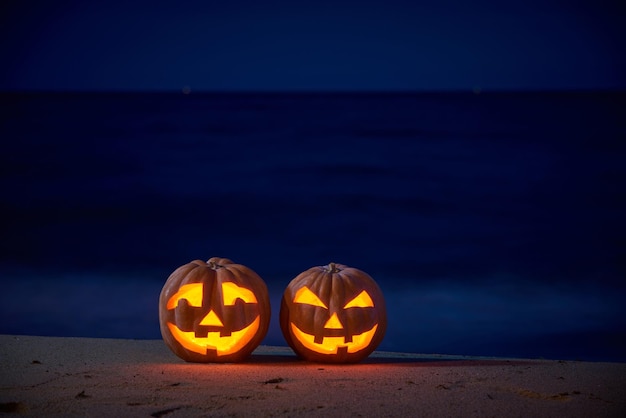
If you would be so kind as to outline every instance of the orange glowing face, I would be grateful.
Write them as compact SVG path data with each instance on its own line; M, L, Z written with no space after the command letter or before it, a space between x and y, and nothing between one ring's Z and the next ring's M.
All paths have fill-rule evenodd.
M186 349L206 356L208 350L215 350L217 356L224 356L238 351L252 340L259 328L260 320L258 314L251 323L238 331L232 331L227 335L222 336L225 326L214 310L209 308L208 313L199 320L198 325L209 329L206 337L198 337L196 331L182 331L178 326L171 322L167 322L167 326L176 340ZM203 308L203 283L191 283L183 286L167 301L167 310L177 309L181 300L186 300L188 308ZM252 292L231 282L222 282L223 307L234 306L238 299L247 304L256 304L257 300Z
M270 309L267 289L263 281L251 270L241 265L232 264L231 260L212 258L209 262L195 261L180 267L168 279L161 293L159 305L159 315L162 335L167 345L180 357L187 361L200 362L226 362L241 361L256 348L265 335L269 326Z
M309 360L328 362L357 362L368 356L382 340L386 327L386 318L384 300L379 288L371 278L361 271L340 265L331 264L327 267L318 267L308 270L295 278L286 289L282 299L280 318L282 331L289 345L302 357Z
M333 312L324 324L324 330L331 331L331 335L323 336L320 342L316 342L315 334L310 334L303 331L294 323L290 324L292 333L297 340L307 348L315 352L322 354L337 354L339 348L346 349L347 353L355 353L368 347L378 328L378 324L375 324L370 328L360 334L347 336L332 336L332 330L344 330L345 328L339 317L337 312ZM294 304L301 304L320 307L328 311L328 308L314 293L305 286L297 291L293 301ZM371 298L367 292L364 290L344 305L342 310L365 308L374 308L374 304ZM350 312L345 316L350 316Z

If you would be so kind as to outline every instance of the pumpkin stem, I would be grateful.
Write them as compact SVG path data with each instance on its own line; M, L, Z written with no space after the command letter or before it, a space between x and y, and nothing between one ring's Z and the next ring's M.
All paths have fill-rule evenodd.
M327 267L328 272L332 274L332 273L336 273L340 271L340 270L333 261L332 263L331 261Z
M207 264L210 269L216 270L222 267L222 266L218 264L213 260L209 260Z

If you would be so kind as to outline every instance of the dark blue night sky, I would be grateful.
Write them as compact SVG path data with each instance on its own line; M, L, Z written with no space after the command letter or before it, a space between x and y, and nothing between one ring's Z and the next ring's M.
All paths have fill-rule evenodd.
M175 268L192 260L225 257L252 268L268 282L274 315L264 344L285 345L276 320L282 291L292 278L310 267L335 262L359 268L373 276L386 294L390 326L379 349L411 352L626 361L626 222L626 30L624 9L615 1L531 1L511 3L490 1L273 1L7 1L0 12L0 280L0 333L160 339L156 301L164 281Z
M3 64L0 70L0 89L21 90L181 90L186 86L193 91L278 90L350 91L355 90L469 90L622 89L626 87L625 13L618 0L535 0L519 2L441 0L437 1L227 1L68 1L8 0L3 6L0 46Z

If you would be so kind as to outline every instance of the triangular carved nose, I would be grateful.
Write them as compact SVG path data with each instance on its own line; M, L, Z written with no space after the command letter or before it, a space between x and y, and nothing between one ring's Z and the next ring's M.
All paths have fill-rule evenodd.
M223 323L222 322L217 315L213 310L210 310L208 314L204 317L200 323L200 325L211 326L218 326L223 327Z
M324 327L330 329L343 329L343 326L338 317L336 313L333 313L329 320L326 323Z

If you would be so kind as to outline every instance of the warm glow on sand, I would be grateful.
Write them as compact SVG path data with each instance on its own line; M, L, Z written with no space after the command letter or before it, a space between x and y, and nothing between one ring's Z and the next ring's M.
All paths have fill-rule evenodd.
M70 417L94 416L98 417L251 416L331 416L452 417L480 416L485 417L621 417L626 409L626 363L458 357L454 356L379 352L366 364L322 366L301 361L286 347L260 346L247 363L206 366L175 361L172 354L161 340L44 337L0 335L0 409L1 416Z

